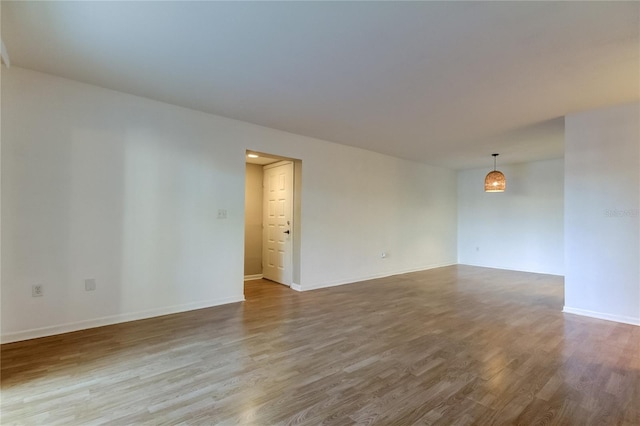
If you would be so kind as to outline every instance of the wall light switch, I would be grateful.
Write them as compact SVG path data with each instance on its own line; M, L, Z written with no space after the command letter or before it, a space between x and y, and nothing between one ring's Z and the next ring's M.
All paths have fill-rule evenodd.
M39 297L43 296L43 285L33 285L32 288L32 297Z
M94 279L85 279L84 281L85 287L85 291L95 291L96 289L96 280Z
M218 210L217 219L226 219L227 217L227 210L225 209L220 209Z

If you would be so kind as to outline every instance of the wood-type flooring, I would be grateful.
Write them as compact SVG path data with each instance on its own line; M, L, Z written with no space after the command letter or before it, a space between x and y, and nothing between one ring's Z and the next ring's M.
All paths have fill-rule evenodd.
M563 277L463 266L452 266L301 293L265 280L246 282L244 302L5 345L1 346L1 425L20 425L269 425L274 424L335 425L368 424L391 425L431 424L436 425L640 425L640 327L561 313L563 302Z

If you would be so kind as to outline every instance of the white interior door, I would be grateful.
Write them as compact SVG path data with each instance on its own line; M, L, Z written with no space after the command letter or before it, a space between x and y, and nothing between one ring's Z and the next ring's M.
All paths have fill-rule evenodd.
M293 162L284 161L265 166L263 181L264 192L263 197L264 202L263 211L263 277L276 282L290 286L292 281L292 266L293 252L292 248L293 216Z

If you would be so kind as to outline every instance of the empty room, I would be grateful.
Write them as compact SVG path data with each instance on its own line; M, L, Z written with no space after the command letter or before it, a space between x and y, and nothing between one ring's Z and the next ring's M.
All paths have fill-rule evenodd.
M350 425L534 425L640 425L640 2L373 2L9 1L0 1L1 40L0 93L0 425Z

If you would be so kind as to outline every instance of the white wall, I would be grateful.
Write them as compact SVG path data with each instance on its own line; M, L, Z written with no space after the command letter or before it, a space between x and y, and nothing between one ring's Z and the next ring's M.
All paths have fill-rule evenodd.
M507 190L503 193L484 193L484 178L493 165L480 169L458 171L458 262L462 264L560 275L564 274L563 187L563 159L550 160L508 165L499 165L498 169L504 173L507 180Z
M565 267L565 311L590 316L640 325L640 119L640 104L632 104L568 115L566 119L565 176L565 240L566 244Z
M9 341L165 313L243 300L243 273L245 149L302 159L300 286L303 290L456 263L456 172L261 127L13 67L2 73L2 340ZM96 278L97 291L84 292L84 278ZM44 284L44 297L31 298L31 285ZM227 209L228 219L215 219L218 209ZM385 260L378 257L382 249L390 254Z
M245 185L245 225L244 248L244 272L245 276L258 275L262 275L262 232L263 210L263 166L255 164L246 164Z
M428 166L334 144L331 149L315 143L307 145L303 155L289 155L303 160L301 270L302 288L307 289L342 283L456 263L456 175L454 171ZM385 260L379 257L383 250L389 255Z

